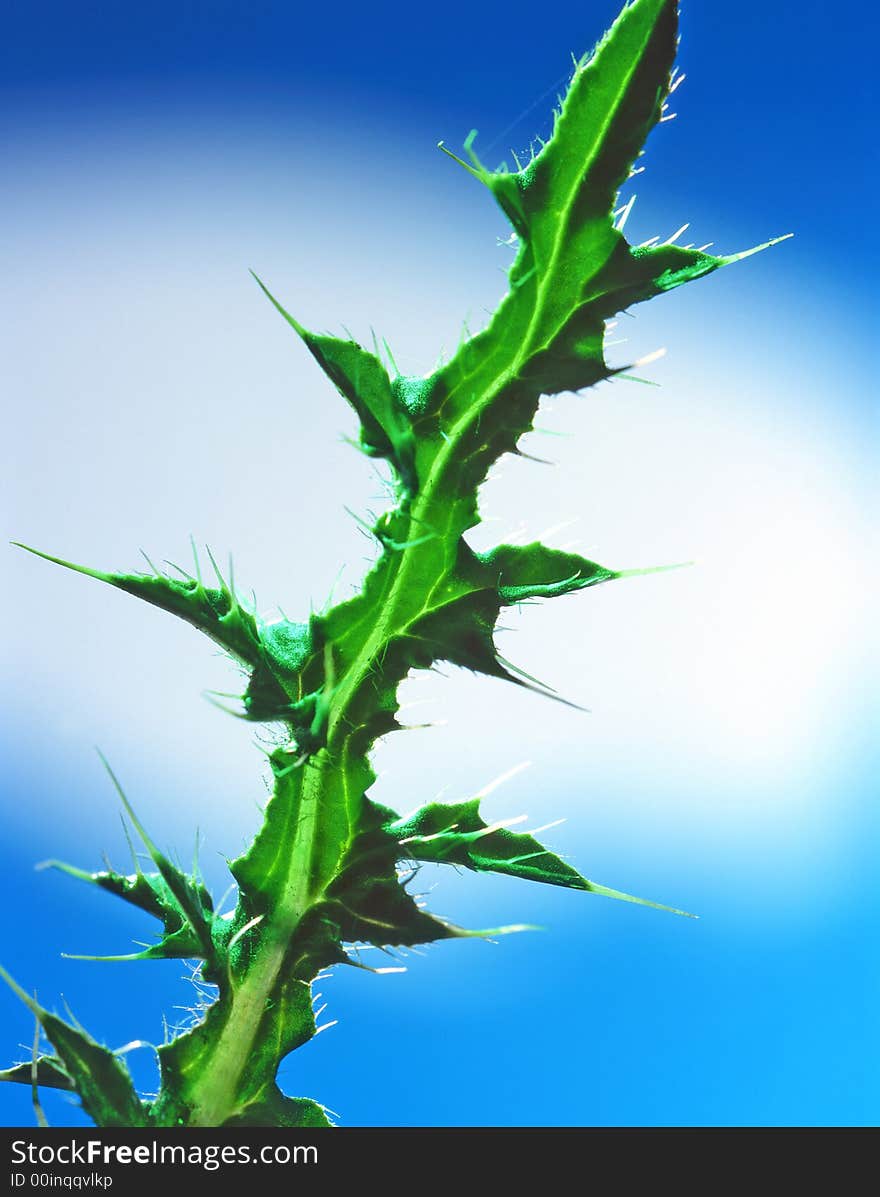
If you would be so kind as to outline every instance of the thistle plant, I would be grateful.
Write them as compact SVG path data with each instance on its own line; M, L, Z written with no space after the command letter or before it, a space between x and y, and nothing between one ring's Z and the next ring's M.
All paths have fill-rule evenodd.
M375 791L370 755L377 740L398 729L398 687L408 674L443 661L547 695L551 692L500 655L493 637L504 607L566 595L620 578L624 572L536 543L474 551L467 535L479 522L478 492L491 466L530 430L542 396L581 391L622 372L604 358L606 324L622 311L756 252L719 256L673 243L630 245L623 230L632 205L618 198L679 79L673 69L678 37L677 0L631 0L594 52L575 64L570 85L555 114L552 136L514 169L485 167L468 138L460 165L489 191L511 225L516 250L507 291L485 329L463 340L454 356L425 377L402 376L379 349L306 329L258 279L257 283L360 419L359 447L387 471L389 507L371 526L378 555L358 594L300 622L266 618L239 597L233 578L196 554L191 573L108 573L37 554L134 595L186 621L220 646L248 675L239 713L272 729L272 795L252 844L230 867L238 895L233 913L221 916L197 871L186 873L157 848L118 785L120 799L152 865L128 875L53 864L156 917L160 930L157 941L131 958L197 960L199 983L214 996L198 1022L157 1048L161 1087L150 1101L138 1094L122 1059L77 1026L40 1007L5 971L3 975L33 1012L51 1049L1 1074L7 1080L73 1091L98 1126L327 1126L329 1114L315 1100L284 1095L275 1080L280 1061L316 1034L311 984L322 971L341 964L362 967L355 945L405 946L488 932L468 931L432 915L414 898L409 885L422 861L498 873L634 902L641 901L589 881L531 835L483 820L478 799L448 804L432 801L402 818Z

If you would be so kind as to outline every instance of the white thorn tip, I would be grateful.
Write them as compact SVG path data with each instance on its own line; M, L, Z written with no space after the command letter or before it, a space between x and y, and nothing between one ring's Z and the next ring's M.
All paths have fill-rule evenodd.
M667 350L664 346L644 356L633 363L633 368L640 368L653 363L661 359L666 356Z
M493 834L498 831L520 824L527 821L528 817L527 814L497 821L474 833L474 838L481 838Z
M481 799L486 797L503 784L531 766L532 761L524 761L509 769L490 782L474 795L475 798Z
M615 226L618 231L623 231L634 206L637 196L634 194L623 208L619 210L619 217Z
M560 818L524 833L531 836L535 836L560 825L566 822L566 818Z
M690 226L690 222L686 222L674 233L665 241L661 244L665 246L673 245L678 239Z

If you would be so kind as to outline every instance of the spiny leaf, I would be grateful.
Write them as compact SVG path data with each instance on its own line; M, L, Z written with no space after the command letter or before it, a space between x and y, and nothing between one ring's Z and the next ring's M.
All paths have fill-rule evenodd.
M173 958L191 959L205 957L204 942L193 931L188 917L175 897L162 874L138 872L132 875L124 875L109 869L91 873L60 861L50 860L41 867L53 868L105 890L161 920L163 927L163 939L139 952L120 956L84 956L75 958L112 961ZM192 877L187 877L179 871L178 886L184 886L191 891L193 911L197 906L202 910L201 920L210 928L212 924L212 901L207 889ZM176 868L168 862L170 868Z
M87 1113L101 1126L136 1127L149 1125L148 1112L137 1096L127 1069L114 1053L97 1043L84 1031L48 1012L29 996L1 966L0 976L32 1012L39 1021L48 1039L54 1048L61 1066L78 1094Z
M556 597L620 577L619 572L608 569L575 554L548 548L537 542L522 546L501 545L486 553L478 554L479 560L497 576L498 595L504 604L516 603L532 598Z
M470 171L488 187L514 227L519 240L519 252L510 272L510 289L485 331L465 342L453 360L433 377L428 410L436 413L446 434L466 444L468 468L460 484L476 486L498 454L513 449L519 436L530 427L540 395L584 388L614 373L603 360L604 320L624 305L610 290L603 273L616 250L629 251L622 234L615 228L612 216L615 198L651 128L660 117L676 46L677 18L674 0L638 0L626 9L590 59L579 63L550 140L530 163L517 173L488 171L474 156Z
M287 620L264 621L243 607L233 588L223 577L209 553L218 582L218 587L205 587L196 558L197 576L180 580L155 572L151 574L122 574L93 570L15 542L17 546L43 559L105 582L180 617L207 635L252 672L243 700L245 717L257 721L285 721L291 724L294 736L308 739L315 695L309 693L305 678L306 668L322 647L314 642L314 623L297 623Z
M563 251L582 258L595 258L597 242L591 239L586 248L570 238L561 246L559 226L567 222L573 234L595 225L599 244L608 244L600 225L607 223L619 188L626 181L651 129L660 119L676 51L678 27L676 0L636 0L626 6L598 46L576 64L575 74L556 119L552 137L524 168L513 174L487 171L474 159L473 171L492 191L519 236L532 239L539 259L546 262Z
M353 341L310 332L289 314L258 277L253 275L263 292L287 322L297 333L342 396L351 404L361 423L361 446L368 455L387 459L394 468L405 491L410 493L415 485L413 466L414 447L412 426L405 407L383 364L378 358Z
M222 1125L230 1127L268 1127L319 1128L330 1127L334 1125L330 1120L326 1108L309 1099L292 1098L285 1095L275 1085L272 1090L264 1094L261 1098L250 1103L238 1114Z
M679 914L686 912L601 886L581 876L573 867L550 851L529 834L511 832L507 821L488 826L480 815L478 798L456 804L431 803L403 819L397 819L385 825L386 833L396 840L404 856L418 860L461 865L476 871L489 871L598 894Z
M610 580L647 575L682 568L682 564L669 565L636 569L612 570L573 553L548 548L537 541L524 546L501 545L476 557L496 576L498 595L502 604L514 604L534 598L550 598L579 591Z
M39 1055L36 1061L36 1082L39 1087L53 1088L70 1091L75 1091L75 1086L57 1056ZM34 1062L27 1061L0 1072L0 1081L21 1083L31 1086L34 1080Z
M408 890L396 867L400 854L398 842L386 832L385 824L391 812L366 800L360 831L346 856L337 878L327 890L325 898L315 912L317 918L331 924L340 942L372 944L379 947L408 946L455 938L481 938L526 929L520 925L481 930L465 929L428 913Z
M237 597L218 573L219 587L206 587L199 578L176 580L164 574L128 574L99 571L64 560L18 542L13 542L16 546L48 561L109 584L181 618L204 633L242 662L254 666L260 663L258 626L255 617L242 607Z
M184 928L191 932L198 947L198 955L216 967L214 944L211 931L212 907L210 896L205 888L188 877L159 850L150 838L127 798L115 774L103 754L98 753L125 809L155 865L176 907L175 913L180 919ZM135 885L134 893L143 898L143 888ZM123 885L123 891L119 896L126 896Z

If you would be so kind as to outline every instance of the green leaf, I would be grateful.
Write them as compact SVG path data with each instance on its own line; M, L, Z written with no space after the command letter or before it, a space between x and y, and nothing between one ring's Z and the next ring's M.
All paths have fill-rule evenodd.
M241 662L254 666L260 663L258 626L254 615L243 608L233 590L223 579L216 567L219 587L206 587L199 576L178 580L156 571L151 574L130 574L99 571L64 560L17 542L12 543L45 560L109 584L181 618L207 635Z
M136 1127L150 1125L148 1111L136 1094L127 1068L113 1052L97 1043L83 1029L75 1027L45 1010L24 991L4 969L0 967L0 975L39 1021L48 1039L54 1048L61 1067L81 1099L83 1107L97 1125L107 1127Z
M332 1127L326 1108L309 1099L293 1098L284 1095L275 1085L272 1090L248 1105L237 1115L227 1120L223 1125L229 1127L268 1127L319 1128Z
M182 908L164 877L158 873L124 875L109 869L91 873L52 859L42 867L52 868L99 887L161 920L164 933L160 941L136 953L114 956L75 956L71 958L113 961L176 958L186 959L205 958L205 936L197 936L190 923L190 917ZM200 910L199 920L209 937L212 930L212 900L206 888L194 877L188 877L166 860L167 868L177 872L177 888L188 891L190 915Z
M198 950L185 955L196 955L207 961L213 972L219 967L212 935L213 905L207 889L193 878L188 877L162 853L152 841L127 798L115 774L103 755L99 753L110 778L127 813L155 865L171 901L170 905L153 887L163 920L168 913L182 924L180 930L189 932ZM136 882L127 892L142 902L146 896L142 885ZM116 891L120 896L127 897L125 884ZM183 937L190 941L190 935ZM173 955L181 955L177 950Z
M432 377L428 410L436 415L445 436L461 442L458 458L465 458L458 488L477 485L498 454L514 449L519 436L530 427L540 396L589 386L615 373L603 360L604 320L627 304L628 296L613 294L614 279L605 275L614 254L630 252L612 217L615 200L651 128L660 118L676 47L677 19L675 0L639 0L628 6L590 59L580 62L555 123L553 137L527 165L514 173L488 170L473 156L469 170L488 187L511 222L519 240L519 251L510 272L510 289L485 331L465 342L454 359ZM426 467L436 469L443 454L439 453L429 465L425 451Z
M58 1058L50 1055L39 1055L36 1061L36 1082L39 1087L53 1088L70 1091L74 1091L74 1084ZM0 1081L21 1083L31 1087L34 1079L34 1066L31 1060L0 1071Z
M361 426L360 445L368 455L387 459L394 468L405 492L411 492L415 485L413 466L414 447L412 426L405 405L381 361L354 341L310 332L289 314L258 277L253 275L259 286L276 309L301 338L315 359L340 393L350 404L358 416Z
M620 892L587 880L570 865L541 844L530 834L515 833L508 830L511 820L487 825L480 815L478 798L449 805L432 803L404 818L395 819L385 825L385 832L396 841L404 857L436 863L460 865L476 871L492 872L584 891L680 914L686 912Z
M574 259L597 259L597 248L614 243L606 231L617 192L627 178L652 128L660 121L678 41L677 0L635 0L627 5L597 47L577 64L574 77L555 120L552 138L526 166L514 174L488 172L477 164L475 173L488 185L518 233L530 237L538 263L547 263L563 254Z
M551 549L535 542L524 546L501 545L489 552L478 555L481 562L496 575L498 592L501 603L510 604L533 598L549 598L577 591L621 576L619 572L608 569L575 554Z
M255 612L244 609L231 583L225 581L209 551L209 557L218 581L218 587L207 587L203 584L197 555L194 549L196 576L179 580L154 570L153 574L122 574L93 570L14 542L18 546L43 559L107 583L180 617L207 635L252 672L243 700L243 717L258 721L284 721L290 723L295 737L299 737L311 747L310 725L317 695L308 693L308 666L319 656L321 645L314 640L315 622L297 623L285 619L261 620Z
M336 943L368 943L380 947L407 946L466 936L470 933L424 911L402 883L397 872L398 852L383 831L381 810L365 802L361 828L332 884L326 890L324 900L315 912L315 919L332 928Z

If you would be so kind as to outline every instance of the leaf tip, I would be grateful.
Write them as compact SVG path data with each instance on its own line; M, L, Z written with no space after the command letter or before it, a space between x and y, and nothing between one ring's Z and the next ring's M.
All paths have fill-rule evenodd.
M744 260L763 251L773 247L794 237L794 233L790 232L783 235L778 236L749 249L726 257L722 259L723 264L730 264Z

